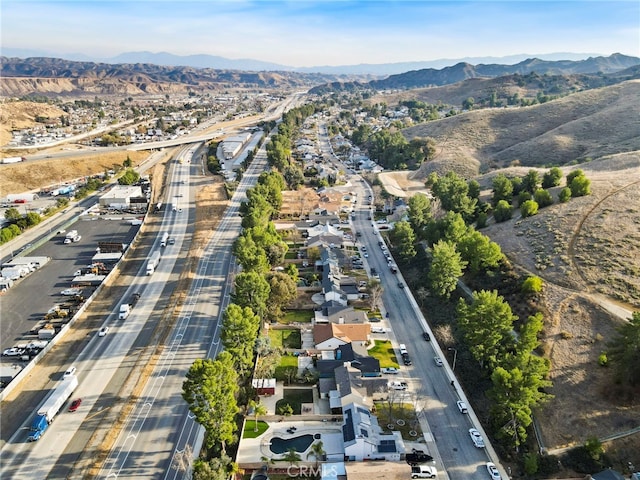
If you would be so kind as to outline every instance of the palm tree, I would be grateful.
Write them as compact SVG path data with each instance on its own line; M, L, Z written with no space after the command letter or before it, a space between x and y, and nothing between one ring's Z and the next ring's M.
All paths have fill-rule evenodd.
M251 400L249 403L249 407L253 409L254 418L255 418L254 432L258 432L258 420L259 416L267 414L267 408L259 401Z
M312 445L311 450L307 455L307 459L311 454L315 457L316 463L316 468L318 465L319 461L324 459L324 454L325 456L326 452L323 448L323 443L322 441L318 441Z
M297 451L293 448L289 448L289 449L285 455L283 456L282 461L286 461L290 463L290 465L297 465L301 460L301 458Z

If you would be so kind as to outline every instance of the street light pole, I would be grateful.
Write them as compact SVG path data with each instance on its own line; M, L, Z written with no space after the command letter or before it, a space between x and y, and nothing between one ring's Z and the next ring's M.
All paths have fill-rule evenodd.
M452 367L452 371L455 371L456 362L457 358L457 349L456 349L452 347L448 347L448 351L454 351L454 357Z

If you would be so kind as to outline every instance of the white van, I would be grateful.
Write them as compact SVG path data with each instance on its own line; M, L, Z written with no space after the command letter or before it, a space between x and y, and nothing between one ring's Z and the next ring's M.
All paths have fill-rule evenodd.
M408 352L405 344L400 344L399 347L401 355L409 353Z
M411 466L411 479L418 478L436 478L437 474L437 470L435 467L426 465Z

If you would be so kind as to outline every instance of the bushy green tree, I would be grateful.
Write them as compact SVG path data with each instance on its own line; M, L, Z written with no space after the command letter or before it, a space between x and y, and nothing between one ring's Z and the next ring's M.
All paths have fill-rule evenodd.
M559 167L553 167L547 172L543 175L542 184L542 188L546 189L554 187L560 185L563 174Z
M443 177L438 178L432 188L433 194L440 199L442 207L446 210L459 213L465 218L469 218L474 212L478 200L469 197L468 193L469 187L466 181L454 172L450 171Z
M564 187L559 193L558 199L560 203L565 203L571 199L571 189L567 187Z
M569 187L571 191L572 197L578 197L583 196L590 195L591 192L590 187L590 180L586 176L582 175L581 176L577 176L572 179Z
M537 189L534 194L534 199L538 204L539 208L543 208L549 206L553 204L553 198L549 191L544 189Z
M431 201L427 195L420 193L418 193L409 198L408 203L408 211L409 221L418 240L424 240L427 225L432 220L431 205Z
M527 191L532 195L540 186L541 180L538 171L534 170L529 170L527 174L523 178L522 186L523 190Z
M608 345L607 355L609 363L614 366L616 373L616 380L623 384L631 386L636 386L640 385L640 312L634 312L628 322L617 328L617 335Z
M501 200L511 203L512 200L513 192L513 186L511 180L503 174L499 174L494 177L492 184L493 188L492 205L496 206Z
M533 275L528 277L524 280L521 288L523 293L528 294L537 294L541 292L543 287L543 280L537 276Z
M528 200L523 203L520 207L520 211L523 218L525 218L531 216L536 215L538 211L538 203L533 200Z
M470 272L475 275L482 269L493 268L497 267L503 256L500 247L497 243L493 242L485 235L471 228L458 242L457 246L462 258L467 264Z
M512 206L508 202L504 200L500 200L497 204L494 210L493 215L496 222L498 223L506 221L512 218L512 214L513 210Z

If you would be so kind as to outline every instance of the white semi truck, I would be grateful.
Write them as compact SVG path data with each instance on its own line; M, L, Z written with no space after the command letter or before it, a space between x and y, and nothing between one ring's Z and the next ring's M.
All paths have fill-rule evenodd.
M152 275L155 271L160 260L160 251L155 250L150 256L147 262L146 273L146 275Z
M31 432L28 438L29 441L35 441L39 440L61 408L71 395L78 385L78 378L73 374L64 378L58 385L45 402L37 411L30 428Z

